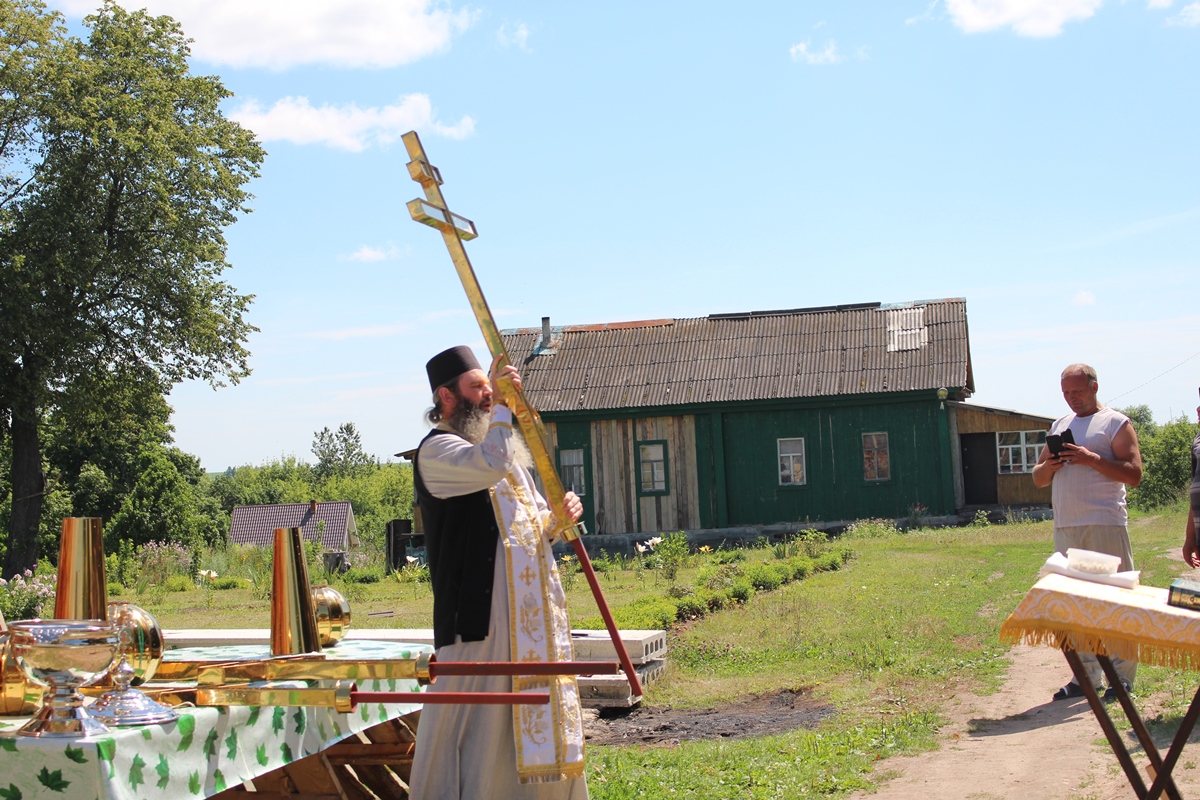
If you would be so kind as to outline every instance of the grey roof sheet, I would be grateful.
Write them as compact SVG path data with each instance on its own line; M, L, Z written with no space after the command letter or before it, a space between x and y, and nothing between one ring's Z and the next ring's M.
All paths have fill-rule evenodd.
M501 333L513 362L519 366L528 398L539 411L600 410L773 399L788 399L946 388L973 393L965 299L956 298L884 305L876 303L837 307L712 315L708 317L553 327L546 347L541 328L505 330Z
M315 503L315 513L311 503L244 506L236 506L231 513L230 543L272 547L274 543L274 529L300 527L305 541L320 539L323 547L329 551L342 551L356 528L351 503L347 501L327 501Z

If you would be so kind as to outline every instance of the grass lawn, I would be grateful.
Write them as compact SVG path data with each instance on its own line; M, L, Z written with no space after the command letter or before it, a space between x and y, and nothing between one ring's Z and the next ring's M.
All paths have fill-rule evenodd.
M750 694L781 689L802 689L838 709L817 728L753 739L680 743L672 747L589 747L589 787L595 800L648 797L739 798L837 797L869 785L868 776L877 759L933 747L940 720L937 712L943 699L965 689L986 692L1000 686L1006 663L997 635L999 626L1035 581L1037 571L1051 551L1051 522L1040 522L849 537L854 556L841 570L818 573L670 631L667 675L647 686L647 705L704 706ZM154 613L164 627L269 627L269 605L249 590L195 591L128 597ZM431 600L427 585L387 581L350 589L355 627L429 627ZM1165 587L1185 569L1177 557L1187 512L1183 506L1152 516L1135 517L1131 523L1134 554L1144 584ZM1165 711L1152 725L1176 725L1194 689L1184 674L1145 666L1139 672L1137 693L1165 696ZM666 583L648 571L618 570L600 576L606 597L615 608L667 590ZM595 616L594 603L581 576L568 590L573 619ZM678 583L689 585L708 556L697 556L680 572ZM746 561L774 559L769 549L751 551ZM368 617L372 611L394 611L393 617Z

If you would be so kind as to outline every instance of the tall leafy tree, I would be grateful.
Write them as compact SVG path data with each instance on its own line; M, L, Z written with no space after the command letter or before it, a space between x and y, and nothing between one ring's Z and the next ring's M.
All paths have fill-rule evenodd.
M243 318L252 297L240 294L220 277L227 267L223 229L247 210L245 184L256 175L264 154L251 133L223 116L218 104L230 94L216 77L189 74L187 40L173 19L126 11L109 1L85 21L87 40L69 38L38 0L0 0L0 30L8 30L3 20L19 20L29 43L22 44L7 33L0 41L6 60L0 72L0 110L12 113L0 122L0 169L6 192L0 203L0 408L7 417L12 457L7 571L29 566L38 556L37 532L46 483L42 470L41 422L63 393L82 379L99 375L166 387L186 379L206 379L215 387L248 375L245 341L254 328Z
M376 460L366 453L362 447L361 436L352 422L342 424L335 433L327 427L315 433L311 452L317 457L317 463L313 470L317 478L323 480L333 476L352 476L360 474L377 464Z

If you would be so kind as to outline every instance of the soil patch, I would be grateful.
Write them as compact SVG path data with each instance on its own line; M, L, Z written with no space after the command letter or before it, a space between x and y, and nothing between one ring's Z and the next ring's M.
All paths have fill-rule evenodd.
M811 727L835 712L834 706L814 700L806 688L765 693L707 709L676 709L669 707L657 708L607 709L598 715L585 717L585 731L588 743L607 745L634 744L673 744L689 740L729 739L776 734L804 727Z

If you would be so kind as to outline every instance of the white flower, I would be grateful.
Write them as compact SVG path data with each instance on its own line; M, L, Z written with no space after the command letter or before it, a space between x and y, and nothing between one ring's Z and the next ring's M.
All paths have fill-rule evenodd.
M650 547L654 547L662 543L663 539L660 537L652 537L646 542Z
M419 560L415 557L411 556L406 556L406 561L411 564L416 562Z
M214 570L208 569L210 570L199 570L197 574L200 578L205 578L210 581L214 580L219 575Z
M647 552L650 548L646 546L639 543L635 543L635 548L638 553L643 553Z

